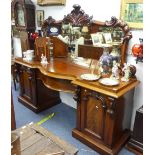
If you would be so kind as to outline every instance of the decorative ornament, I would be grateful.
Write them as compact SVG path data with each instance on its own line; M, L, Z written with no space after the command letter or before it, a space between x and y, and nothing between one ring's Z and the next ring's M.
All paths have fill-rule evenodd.
M46 56L45 57L42 53L41 58L41 64L48 64Z
M136 58L136 63L141 62L143 62L143 39L141 38L139 38L140 44L134 44L132 48L132 52L133 54Z
M122 74L123 76L121 80L127 82L128 82L130 78L134 78L136 73L136 67L135 66L128 63L124 63L124 66L122 70Z
M39 34L36 32L30 34L30 39L34 41L35 41L36 38L39 37Z
M124 74L124 75L121 79L122 81L127 82L129 81L130 75L130 66L129 68L130 64L128 63L124 63L124 67L123 67L122 71Z
M112 64L112 57L113 56L109 55L109 53L106 47L104 47L104 50L102 55L99 60L101 66L102 66L104 76L105 74L109 74L111 72Z
M113 61L112 74L110 77L110 78L115 79L119 79L119 64L115 61Z

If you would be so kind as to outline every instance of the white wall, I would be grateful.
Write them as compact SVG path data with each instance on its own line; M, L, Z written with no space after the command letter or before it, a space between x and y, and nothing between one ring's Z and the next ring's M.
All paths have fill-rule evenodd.
M93 15L93 19L96 20L102 21L106 20L110 20L112 15L118 18L119 18L120 12L121 0L110 0L106 1L100 0L91 1L81 0L66 0L66 5L64 6L38 6L37 4L37 0L32 0L36 6L36 10L44 10L45 18L47 20L48 16L52 16L54 19L59 20L63 19L64 15L66 15L71 12L73 8L72 6L75 4L79 4L86 14L91 15L89 16ZM139 86L135 89L134 100L133 114L132 116L131 129L133 128L133 124L134 122L136 109L140 107L143 103L143 64L139 62L137 65L135 62L135 58L131 55L131 51L133 44L138 43L139 43L139 37L143 37L142 35L143 31L141 30L135 30L131 32L133 36L129 43L128 53L129 53L127 60L130 63L136 66L137 70L136 76L141 82ZM72 94L60 93L63 102L75 108L76 108L76 104L74 100L72 98ZM14 39L14 43L16 46L15 51L16 49L15 53L19 53L20 51L20 43L18 39ZM39 28L37 27L37 29L41 29Z
M49 17L47 16L51 16L55 19L58 20L62 20L64 16L71 12L73 8L72 6L75 4L79 4L81 7L85 12L86 13L91 16L92 15L93 15L93 19L98 20L102 20L100 21L106 20L110 20L111 18L111 16L115 16L118 18L119 18L120 2L122 0L107 0L109 1L98 0L92 1L94 0L66 0L66 5L64 6L41 6L37 5L37 0L32 0L36 6L36 10L44 10L45 12L45 19Z

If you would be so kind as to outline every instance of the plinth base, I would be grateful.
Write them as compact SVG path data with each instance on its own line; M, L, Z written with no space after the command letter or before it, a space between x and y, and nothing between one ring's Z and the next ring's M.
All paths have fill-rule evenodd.
M130 132L129 130L125 130L122 136L115 144L112 148L107 147L104 143L99 142L91 138L87 135L83 133L76 129L73 129L72 132L72 136L77 139L79 140L83 143L87 145L94 150L101 154L108 155L116 155L121 149L125 144L129 138L130 136Z

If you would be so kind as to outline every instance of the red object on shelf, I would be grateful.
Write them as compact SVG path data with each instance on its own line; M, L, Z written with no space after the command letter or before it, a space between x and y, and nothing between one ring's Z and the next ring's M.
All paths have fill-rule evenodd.
M32 33L31 32L30 36L32 40L34 40L40 35L36 32Z
M137 44L133 45L132 50L133 55L136 57L136 63L139 62L143 62L143 39L141 38L139 38L140 44Z
M134 46L133 44L132 51L132 52L135 57L139 56L139 57L143 56L143 44L135 44Z

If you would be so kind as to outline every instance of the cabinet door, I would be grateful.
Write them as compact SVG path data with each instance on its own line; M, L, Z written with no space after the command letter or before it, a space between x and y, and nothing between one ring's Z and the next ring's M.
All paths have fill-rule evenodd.
M20 75L19 73L20 81L20 92L22 97L32 104L36 105L36 89L35 74L35 70L29 68L24 66L21 66L20 69Z
M81 107L81 128L82 132L83 132L89 135L90 136L91 134L91 136L102 140L104 136L105 117L105 102L103 96L100 96L96 93L88 90L84 90L82 91L81 102L82 102Z

